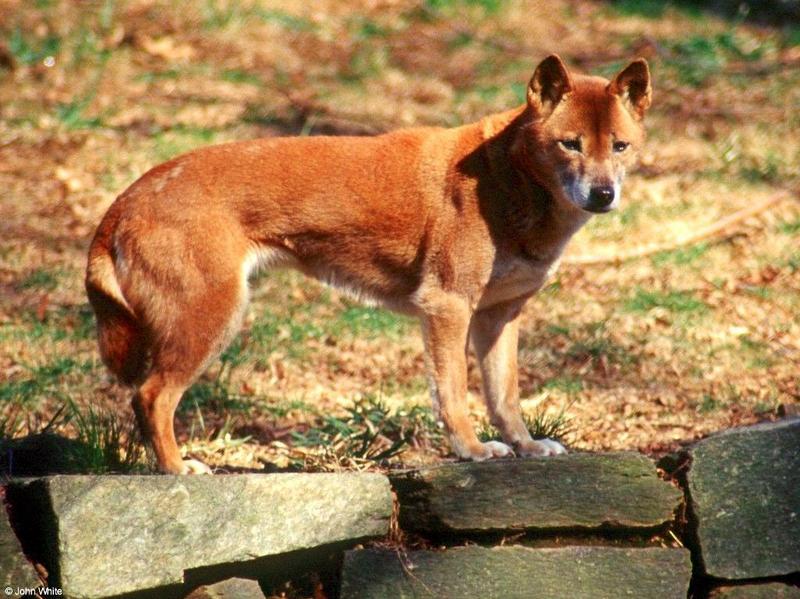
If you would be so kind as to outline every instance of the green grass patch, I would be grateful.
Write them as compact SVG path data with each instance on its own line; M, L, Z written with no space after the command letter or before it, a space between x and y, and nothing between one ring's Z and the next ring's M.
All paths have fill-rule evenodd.
M0 404L8 405L11 404L26 404L39 395L40 389L39 383L34 379L25 379L23 380L13 380L0 382Z
M790 255L785 261L785 266L789 268L792 273L797 272L800 268L800 252Z
M94 364L89 361L81 362L71 357L60 357L53 361L37 366L27 368L29 373L27 377L0 382L0 403L21 403L30 405L38 400L57 393L60 386L64 384L68 378L75 374L86 374L93 369Z
M122 422L115 413L94 410L91 406L80 408L72 401L68 399L65 424L71 424L77 433L77 444L69 446L69 461L77 471L94 474L143 472L145 468L146 454L143 446L139 441L134 421Z
M448 40L447 45L450 50L454 50L460 48L471 45L475 40L474 34L468 31L458 31Z
M435 13L442 12L454 12L465 7L480 7L486 15L496 15L504 6L507 0L425 0L424 4L425 8Z
M73 357L61 356L52 361L36 366L26 365L27 374L8 380L0 382L0 404L19 404L31 407L35 406L48 399L61 396L68 386L72 385L80 376L84 376L94 370L96 363L90 360L81 361Z
M719 410L726 406L724 402L708 394L704 394L701 399L696 405L696 410L701 414L708 414Z
M302 400L269 400L265 399L257 403L257 408L260 413L265 413L277 418L285 418L295 412L302 412L310 414L315 413L315 407L308 403Z
M683 83L694 87L698 87L705 83L707 79L721 72L724 65L724 58L719 52L712 39L701 36L693 36L672 44L673 57L667 61Z
M187 414L200 411L207 411L220 414L248 411L251 405L247 399L231 391L228 385L218 380L197 382L186 391L177 410L178 414Z
M708 307L703 301L695 297L692 293L684 291L671 291L664 293L656 291L649 291L642 289L637 289L633 297L627 300L624 305L624 309L629 312L646 312L655 308L662 308L674 313L698 313L707 311Z
M628 235L627 229L634 228L639 224L641 218L652 211L653 207L646 208L642 203L633 203L627 204L622 208L606 215L603 218L590 220L586 225L586 229L594 238L608 240L615 240L619 238L625 228ZM659 206L658 211L664 210L665 206Z
M800 26L792 24L786 27L783 32L783 45L787 47L791 47L800 46Z
M772 354L769 344L765 342L753 339L747 336L741 336L739 340L741 352L749 357L749 361L748 366L753 369L762 369L771 367L776 363L776 359Z
M736 60L756 61L763 57L766 49L764 45L749 43L739 36L732 29L725 32L710 36L696 35L678 40L665 40L664 44L669 48L671 53L669 57L665 58L665 64L672 69L682 83L695 87L699 87L705 84L708 79L722 72L729 61Z
M580 392L584 389L583 381L581 379L569 376L561 376L550 379L541 385L541 389L546 390L558 390L570 395L576 394Z
M636 361L634 356L625 348L610 338L604 321L587 324L576 331L568 331L565 335L571 342L566 351L566 356L573 360L581 362L590 361L593 365L604 362L621 365L631 364Z
M21 339L34 342L44 339L48 339L55 342L68 338L68 332L64 330L39 321L35 316L30 316L26 314L25 320L20 324L16 324L4 325L0 330L0 341L13 340L19 340Z
M587 362L594 364L602 363L623 366L635 363L639 359L625 347L615 341L609 333L606 321L597 321L575 326L566 326L558 324L546 324L546 335L534 338L523 336L520 347L524 350L535 349L542 346L555 347L565 347L560 357L567 362L583 364ZM541 388L559 389L568 393L578 392L584 388L581 379L563 373L543 383ZM559 368L563 371L564 365L560 363Z
M519 82L513 82L510 87L513 94L514 98L516 104L522 104L526 103L527 99L527 90L528 86L527 83Z
M388 48L382 44L378 45L372 44L361 44L352 54L346 68L342 70L339 75L342 81L353 84L361 82L365 80L379 76L390 63L390 54Z
M61 271L46 270L39 268L29 273L22 278L16 286L22 290L31 290L52 291L58 286L60 278L64 275Z
M656 20L664 17L668 11L673 10L677 11L686 16L696 19L703 18L702 8L698 3L691 0L612 0L611 5L613 12L623 16L633 16Z
M53 361L37 366L27 366L28 376L23 378L8 380L0 382L0 404L18 403L28 405L32 405L43 399L60 393L60 388L75 374L85 374L93 370L94 363L90 361L79 361L71 357L59 357Z
M231 382L235 369L247 360L247 356L244 351L243 340L240 334L222 353L220 357L220 366L213 380L196 382L185 392L182 400L177 409L178 413L183 414L191 412L197 413L203 429L202 411L207 410L217 413L243 412L249 410L252 406L251 399L231 391Z
M323 327L312 321L308 320L296 310L292 310L286 315L280 315L270 312L266 312L253 324L248 333L248 347L251 352L250 345L255 346L259 352L271 353L279 348L290 358L301 358L306 355L307 349L305 345L308 340L322 338L325 334Z
M800 218L790 221L782 221L778 226L778 231L784 234L792 235L800 233Z
M293 15L281 10L270 9L252 5L245 5L239 0L206 0L202 8L203 26L207 29L220 29L230 27L241 27L246 26L248 20L257 19L265 22L274 23L288 30L297 32L317 30L317 25L311 20Z
M775 402L771 402L759 401L753 406L753 410L756 415L760 416L764 416L773 413L777 412L777 406Z
M299 32L315 31L318 27L314 22L306 18L300 17L278 10L263 9L255 8L254 15L264 21L278 24L287 30Z
M322 416L316 424L304 431L294 431L292 435L294 443L300 446L320 446L329 448L338 455L376 461L387 460L400 454L412 443L415 438L423 436L440 435L430 409L416 406L409 410L391 411L380 398L369 394L363 399L354 401L343 416Z
M566 446L565 438L573 432L572 419L566 414L566 407L555 414L551 414L541 408L531 415L526 414L522 415L526 425L533 439L542 439L546 438L558 441ZM499 431L493 426L485 423L478 431L478 437L483 442L494 440L502 440Z
M173 68L169 68L161 71L151 71L138 74L134 77L134 81L139 81L147 83L150 83L161 80L173 80L177 79L183 75L183 71Z
M182 126L155 134L153 152L157 161L162 162L200 147L213 143L216 136L216 131L209 128Z
M256 354L262 358L266 355L279 350L291 359L304 359L308 353L307 341L346 336L363 336L369 338L385 337L396 338L405 333L412 322L410 318L385 310L357 305L349 306L332 316L320 312L330 313L330 309L325 309L315 303L301 306L290 306L287 313L281 314L270 311L264 311L246 332L246 351L250 354Z
M791 166L787 170L787 165L783 157L772 150L768 150L764 156L753 157L749 157L748 163L740 167L738 175L746 181L752 183L777 183L791 177Z
M566 412L566 408L562 408L559 412L553 415L549 414L545 410L540 410L531 415L523 415L525 423L531 435L535 439L547 438L559 441L564 442L566 438L573 430L571 419Z
M263 83L262 79L258 76L250 72L238 69L229 69L222 72L221 79L232 83L242 83L262 87Z
M33 369L33 373L34 377L46 383L51 383L61 379L75 372L87 372L91 367L90 363L86 362L81 363L71 357L61 357L53 361Z
M611 4L615 13L626 16L637 16L652 19L657 19L663 16L670 3L659 0L614 0Z
M632 226L637 224L642 214L642 204L638 203L634 204L630 204L626 206L621 210L617 212L612 216L623 226Z
M46 58L57 56L61 49L62 43L61 37L51 34L41 39L36 40L31 37L24 34L20 28L16 28L12 31L8 41L8 49L16 61L24 65L31 66L43 62Z
M650 259L655 266L662 266L666 264L685 265L689 265L693 263L707 252L709 248L708 243L699 243L699 244L670 251L657 253Z
M390 34L390 29L369 18L360 16L350 20L348 24L349 30L353 32L354 37L359 40L366 40L374 38L385 38Z
M353 335L359 335L364 334L369 337L383 336L396 337L404 333L411 322L409 318L385 310L354 305L345 309L337 318L333 326L337 329L342 329Z
M208 29L219 28L224 28L234 23L241 24L248 16L247 12L239 0L220 1L218 0L205 0L201 7L203 22L203 26Z
M58 307L48 312L45 321L40 320L34 311L28 310L20 312L17 322L0 327L0 340L28 340L34 342L45 340L56 342L68 339L79 341L93 339L95 335L95 322L93 313L88 305L84 305L77 307Z
M66 103L60 103L56 106L55 113L56 118L68 129L88 129L103 127L103 120L99 117L89 117L84 114L91 100L90 98L86 98Z
M765 300L770 299L773 295L773 290L769 287L754 285L745 285L741 287L743 292L754 297Z

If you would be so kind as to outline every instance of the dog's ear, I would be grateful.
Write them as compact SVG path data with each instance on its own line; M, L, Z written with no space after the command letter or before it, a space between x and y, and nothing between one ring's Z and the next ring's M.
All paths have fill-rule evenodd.
M545 59L538 65L528 86L527 93L527 102L537 117L544 118L552 112L564 96L573 89L573 83L566 67L558 55L552 54Z
M642 119L651 102L652 92L649 69L646 61L641 58L634 61L619 73L608 86L610 92L619 96L626 107L637 119Z

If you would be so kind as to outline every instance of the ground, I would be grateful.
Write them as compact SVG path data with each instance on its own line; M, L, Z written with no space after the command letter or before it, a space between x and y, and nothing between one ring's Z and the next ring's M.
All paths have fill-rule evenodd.
M685 3L474 0L377 0L304 2L239 0L175 3L146 0L75 2L0 0L0 440L45 430L78 439L87 447L82 467L99 471L143 467L131 435L130 391L115 382L100 362L83 285L85 254L95 226L116 195L149 168L179 153L217 142L276 135L371 134L408 125L455 126L519 104L536 63L554 51L576 70L610 76L637 55L649 59L654 80L654 103L646 121L650 136L639 167L628 175L620 211L596 218L574 238L559 274L525 309L520 352L522 403L535 428L552 427L572 449L663 452L719 429L772 417L800 403L800 203L800 25L758 22L745 12L718 16ZM438 460L449 451L430 415L419 329L411 319L364 307L292 272L267 273L255 281L253 299L241 337L185 396L176 423L184 451L219 467L367 468ZM680 243L684 237L777 195L783 199L697 243ZM470 406L487 435L477 372L470 363ZM677 248L622 261L613 260L648 243L678 243ZM580 264L582 258L608 256L598 264Z

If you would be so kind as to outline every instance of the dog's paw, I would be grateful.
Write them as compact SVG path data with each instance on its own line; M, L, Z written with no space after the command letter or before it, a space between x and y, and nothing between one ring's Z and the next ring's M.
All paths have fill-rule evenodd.
M197 460L191 459L185 459L183 462L181 472L182 475L213 474L212 470L205 464Z
M512 448L504 443L497 441L488 441L479 445L476 451L472 452L467 458L477 462L488 460L494 458L513 457L515 454Z
M518 453L522 456L528 457L535 456L548 456L566 454L567 450L559 443L553 440L545 438L546 439L532 440L524 443L520 443L517 448Z

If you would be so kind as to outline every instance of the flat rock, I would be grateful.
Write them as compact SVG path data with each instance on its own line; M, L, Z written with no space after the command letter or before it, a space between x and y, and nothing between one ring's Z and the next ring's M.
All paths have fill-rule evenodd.
M800 588L780 583L770 583L766 584L751 584L740 586L723 587L715 590L709 595L713 599L800 599Z
M342 572L341 599L367 599L454 598L474 597L506 599L540 597L550 599L618 599L622 597L641 599L685 599L691 575L690 553L683 549L658 548L569 547L549 549L535 549L519 546L490 547L466 546L437 551L412 551L407 553L384 549L355 550L346 552Z
M687 477L691 507L697 522L697 534L701 559L707 574L723 579L739 579L778 576L800 571L800 418L735 429L707 438L689 449L692 461Z
M196 589L188 595L185 599L264 599L264 595L258 582L254 580L238 578L232 578L217 583L203 586Z
M27 492L46 496L53 513L43 515L44 524L54 538L59 563L50 565L66 595L77 598L106 596L182 583L184 570L222 564L233 564L343 541L363 539L387 534L393 499L388 481L383 475L358 473L287 474L200 476L58 476L42 479L26 487Z
M33 567L24 554L20 543L15 534L10 524L3 503L3 492L0 488L0 588L4 589L10 586L14 588L32 588L40 586L41 582Z
M671 521L682 500L681 490L658 478L654 462L638 453L613 453L609 454L575 454L553 457L490 461L479 463L456 463L430 467L394 476L392 482L401 505L400 520L404 528L424 532L475 532L521 530L552 531L606 529L654 529Z

